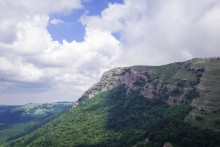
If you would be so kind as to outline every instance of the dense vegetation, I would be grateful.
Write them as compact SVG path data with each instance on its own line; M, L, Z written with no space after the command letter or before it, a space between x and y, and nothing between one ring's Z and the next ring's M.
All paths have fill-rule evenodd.
M128 95L126 95L125 85L122 85L110 91L102 93L90 99L83 101L74 109L68 112L66 112L42 127L24 137L10 143L11 146L87 146L131 146L135 144L138 146L161 146L167 141L180 146L220 146L220 133L209 130L203 130L191 126L183 121L185 117L190 111L192 109L190 105L169 106L165 103L159 100L153 99L146 99L139 95L138 92L133 92ZM150 140L148 143L146 145L146 140Z
M0 112L0 124L6 124L21 123L25 122L35 119L35 117L28 115L23 115L23 111L21 110L14 111L14 108L13 110L9 109L10 110L7 110Z
M63 102L61 103L57 103L37 104L30 104L19 106L10 106L4 105L0 106L0 142L2 141L12 140L22 136L28 133L29 133L45 124L49 121L55 118L62 112L68 108L69 108L71 103L67 103Z

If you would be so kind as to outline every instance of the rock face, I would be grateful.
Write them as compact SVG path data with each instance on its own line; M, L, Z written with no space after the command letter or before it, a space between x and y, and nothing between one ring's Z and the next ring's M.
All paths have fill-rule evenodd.
M79 100L79 101L83 101L84 99L91 98L100 93L106 91L110 90L122 84L126 84L127 94L133 91L139 91L140 95L144 96L145 98L152 99L159 99L164 101L170 105L177 105L185 103L191 102L192 98L199 96L199 92L197 86L199 84L202 74L205 70L203 66L195 66L194 63L201 59L195 59L188 61L179 63L175 63L161 66L139 66L125 67L115 68L108 71L104 73L100 81L85 92ZM203 59L204 60L218 60L213 58L211 59Z

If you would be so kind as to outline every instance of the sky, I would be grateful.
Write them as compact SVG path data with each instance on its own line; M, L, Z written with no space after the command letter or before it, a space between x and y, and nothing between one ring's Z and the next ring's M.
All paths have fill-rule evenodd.
M0 0L0 104L8 104L12 105L16 104L37 103L64 101L75 101L90 87L100 79L103 72L115 67L138 65L160 65L187 60L200 57L209 57L220 56L220 1L218 0L116 0L8 0Z

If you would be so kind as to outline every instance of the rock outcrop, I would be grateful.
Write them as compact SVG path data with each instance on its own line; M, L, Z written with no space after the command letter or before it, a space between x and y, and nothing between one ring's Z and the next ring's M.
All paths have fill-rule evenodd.
M190 102L193 98L199 95L197 87L199 83L203 73L205 69L201 66L195 66L194 62L199 62L201 59L193 59L189 61L177 63L170 64L161 66L139 66L125 67L115 68L108 71L104 73L100 81L93 86L83 94L79 101L83 101L84 99L91 98L102 92L110 90L122 84L125 84L127 92L127 95L133 91L139 91L140 95L144 96L145 98L152 99L159 99L164 101L170 105L177 105ZM201 60L218 60L216 59L203 59Z

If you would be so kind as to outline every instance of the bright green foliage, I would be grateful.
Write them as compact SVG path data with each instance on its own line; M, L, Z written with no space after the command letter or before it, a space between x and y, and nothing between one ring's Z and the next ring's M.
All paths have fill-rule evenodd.
M39 147L43 146L47 147L52 146L54 147L59 146L124 146L131 146L135 144L139 141L143 141L145 138L149 138L150 142L147 146L161 146L168 141L181 146L216 146L220 145L220 134L218 133L207 130L200 130L184 123L184 119L191 109L191 107L187 105L174 106L170 107L165 103L161 101L147 99L139 95L138 92L133 92L129 95L126 95L125 86L121 85L113 90L99 94L99 95L81 102L77 107L69 112L65 112L57 118L30 134L13 142L10 143L11 146L35 146Z

